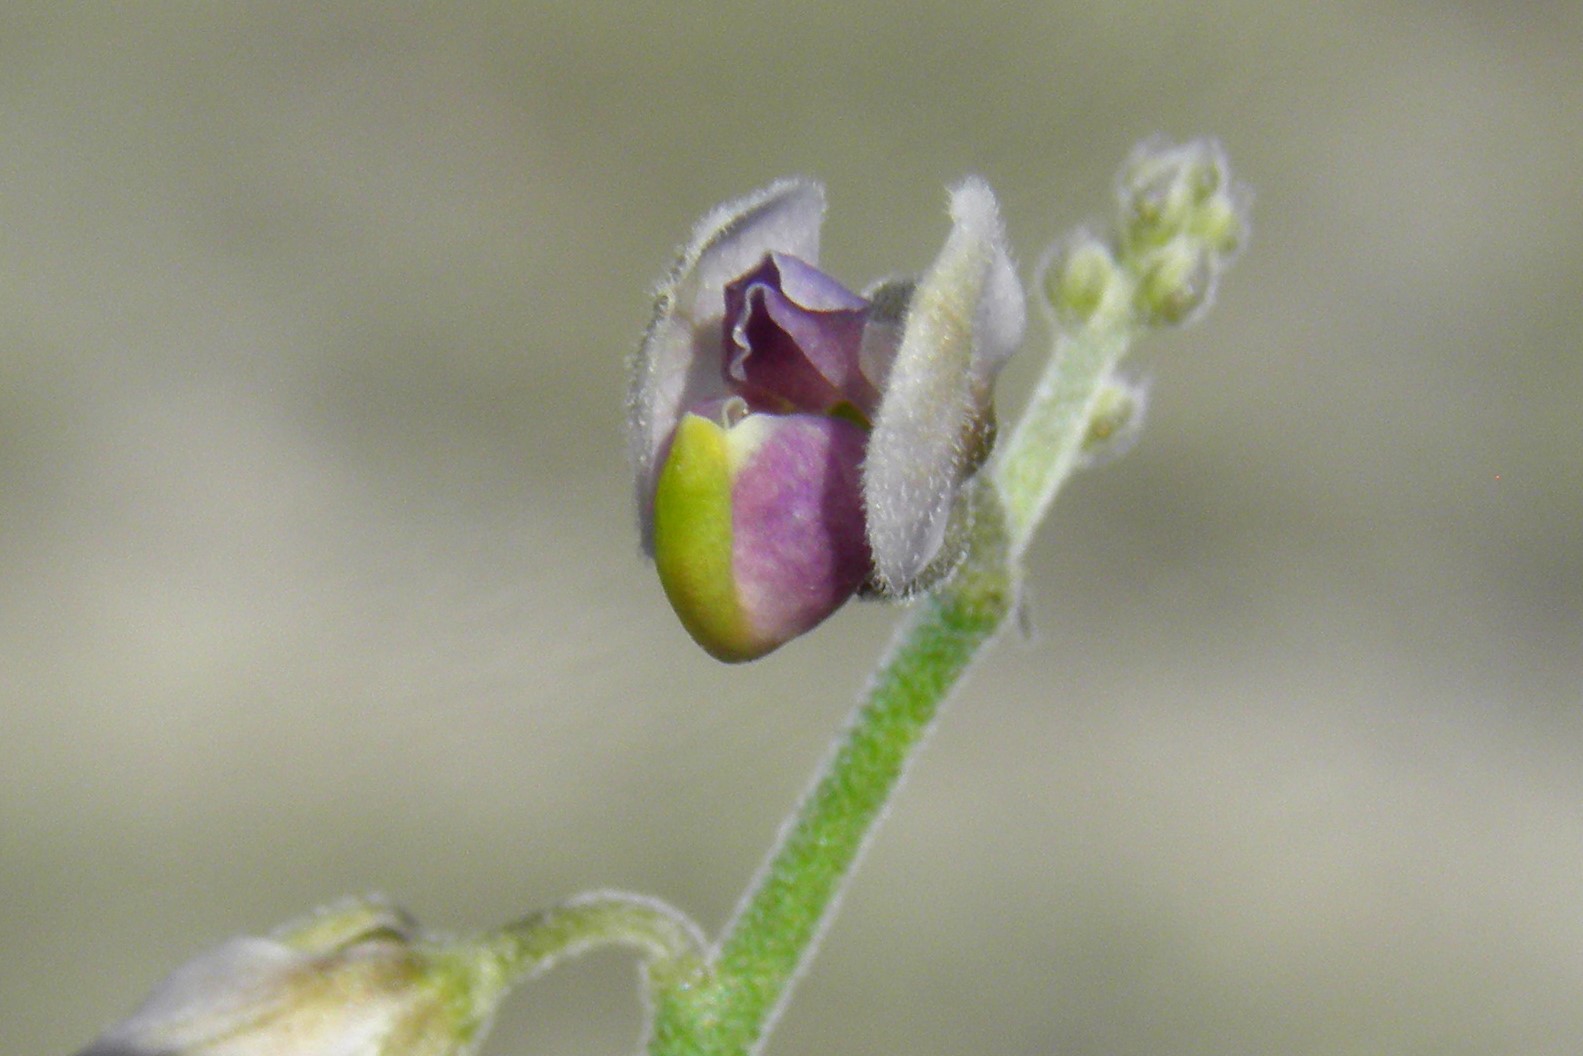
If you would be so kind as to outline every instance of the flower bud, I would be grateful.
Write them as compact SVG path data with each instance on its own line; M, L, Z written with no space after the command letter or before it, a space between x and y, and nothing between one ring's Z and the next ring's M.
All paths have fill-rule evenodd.
M415 941L409 919L382 903L363 901L323 914L267 938L235 938L185 964L164 980L138 1010L106 1032L78 1056L459 1056L467 1051L488 1013L475 1011L463 981L443 955Z
M1249 195L1239 186L1235 186L1216 194L1200 205L1188 229L1188 233L1202 242L1226 263L1239 252L1246 238Z
M1199 241L1180 235L1164 246L1143 256L1139 265L1139 277L1135 295L1135 305L1140 317L1146 322L1156 326L1185 324L1195 318L1211 301L1216 277L1216 263L1214 254Z
M1107 316L1114 312L1126 311L1130 291L1127 278L1117 263L1109 245L1090 231L1080 230L1068 240L1053 247L1042 263L1040 285L1059 325L1067 327L1081 327L1097 316Z
M1174 146L1162 137L1153 137L1138 146L1122 169L1118 185L1121 228L1126 244L1138 250L1161 245L1188 227L1198 209L1213 196L1224 191L1228 182L1226 160L1218 143L1210 140L1197 140Z
M1104 381L1094 395L1090 408L1088 427L1080 449L1080 460L1083 468L1092 468L1125 454L1141 435L1148 399L1148 384L1117 375L1113 375Z

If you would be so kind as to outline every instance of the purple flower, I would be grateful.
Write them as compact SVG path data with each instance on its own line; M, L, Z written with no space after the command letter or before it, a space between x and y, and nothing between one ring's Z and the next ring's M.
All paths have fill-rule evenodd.
M724 379L727 389L744 399L752 411L775 413L807 412L828 415L845 405L868 421L878 408L879 391L861 369L860 354L869 312L869 302L848 290L829 276L797 257L770 251L754 269L727 284L724 291Z
M710 654L731 662L756 658L814 627L860 589L901 595L949 569L954 556L945 539L957 493L986 452L993 376L1020 339L1024 316L1022 294L1009 261L992 193L981 181L969 180L952 192L953 231L935 265L917 282L882 282L860 297L816 267L823 192L816 183L787 179L705 216L658 294L655 314L635 365L631 402L631 444L644 549L655 558L665 592L686 628Z

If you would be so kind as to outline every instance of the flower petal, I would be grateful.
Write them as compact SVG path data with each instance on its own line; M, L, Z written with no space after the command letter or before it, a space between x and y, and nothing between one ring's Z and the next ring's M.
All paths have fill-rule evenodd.
M236 938L178 968L132 1016L108 1030L78 1056L274 1056L281 1053L313 1052L317 1056L362 1056L371 1052L400 1051L429 1056L453 1056L472 1031L470 1025L449 1020L442 995L424 983L424 963L403 943L394 938L371 938L337 951L317 954L292 948L271 938Z
M643 549L652 553L651 502L659 459L685 408L719 393L719 326L725 284L745 272L772 250L780 250L808 261L817 261L824 196L822 186L810 180L783 179L736 201L715 208L698 223L665 280L657 287L652 319L633 363L629 391L629 452L636 476L637 501Z
M119 1023L79 1056L113 1056L118 1053L179 1051L246 1028L259 1019L275 1015L288 1003L290 978L313 959L270 939L238 936L176 968L133 1015Z
M740 602L763 640L779 644L812 629L848 600L869 576L872 565L865 534L860 468L867 439L866 430L846 420L809 415L777 416L749 415L732 432L748 427L763 429L766 435L754 441L756 449L741 465L733 489L734 562Z
M661 584L674 611L693 638L716 657L746 652L751 635L737 600L732 566L731 461L727 443L728 429L710 417L689 412L678 425L657 480L653 498L653 554Z
M787 254L771 253L752 270L725 287L724 341L727 354L723 365L726 384L758 411L829 413L844 403L853 406L867 419L875 412L880 396L861 370L861 355L868 302L813 266Z
M916 277L900 278L892 277L872 284L862 294L869 302L869 310L859 355L860 368L864 376L881 392L885 388L903 336L907 309L917 283Z
M987 243L991 257L974 325L974 348L971 372L976 394L987 403L994 380L1002 366L1021 345L1026 329L1027 314L1025 294L1011 257L993 192L983 180L973 179L958 187L953 203L953 217L960 223L968 223L977 229L977 236Z
M889 593L906 593L940 552L958 488L981 460L989 426L990 392L996 372L1021 340L1026 306L1008 253L994 195L984 181L972 177L953 189L950 206L953 228L942 251L911 295L902 337L875 422L863 476L868 532L879 587Z
M867 576L870 564L864 529L859 470L866 434L862 428L845 420L814 415L751 414L730 425L691 412L682 419L658 479L654 503L655 560L666 594L686 629L711 654L730 663L754 659L814 627L852 596Z

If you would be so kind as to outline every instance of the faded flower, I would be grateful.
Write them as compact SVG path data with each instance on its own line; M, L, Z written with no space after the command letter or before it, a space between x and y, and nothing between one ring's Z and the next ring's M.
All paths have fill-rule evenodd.
M174 971L131 1016L110 1028L78 1056L459 1056L468 1052L485 1019L456 987L465 980L443 954L417 943L409 919L379 902L357 902L318 916L267 938L239 936L192 960Z

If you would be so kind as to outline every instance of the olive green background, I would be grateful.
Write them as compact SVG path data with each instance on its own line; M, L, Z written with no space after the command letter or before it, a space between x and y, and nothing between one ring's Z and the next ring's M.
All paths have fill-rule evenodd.
M914 770L768 1051L777 1054L1576 1053L1583 1022L1583 16L1578 3L1248 3L15 4L0 12L0 1035L10 1053L71 1053L198 949L352 892L385 891L436 929L479 929L592 886L648 891L720 925L885 644L895 613L862 605L758 665L723 668L687 642L635 548L622 432L623 360L647 318L647 287L703 210L787 172L828 182L824 265L851 284L925 265L946 233L944 184L972 171L994 184L1025 270L1060 233L1109 209L1112 173L1141 136L1216 134L1256 193L1254 235L1206 322L1140 351L1155 394L1146 436L1128 458L1071 484L1030 557L1030 636L1008 635L978 665ZM629 1052L640 1023L629 957L606 952L551 975L512 998L486 1054ZM1039 329L1000 385L1009 412L1034 377L1047 335Z

